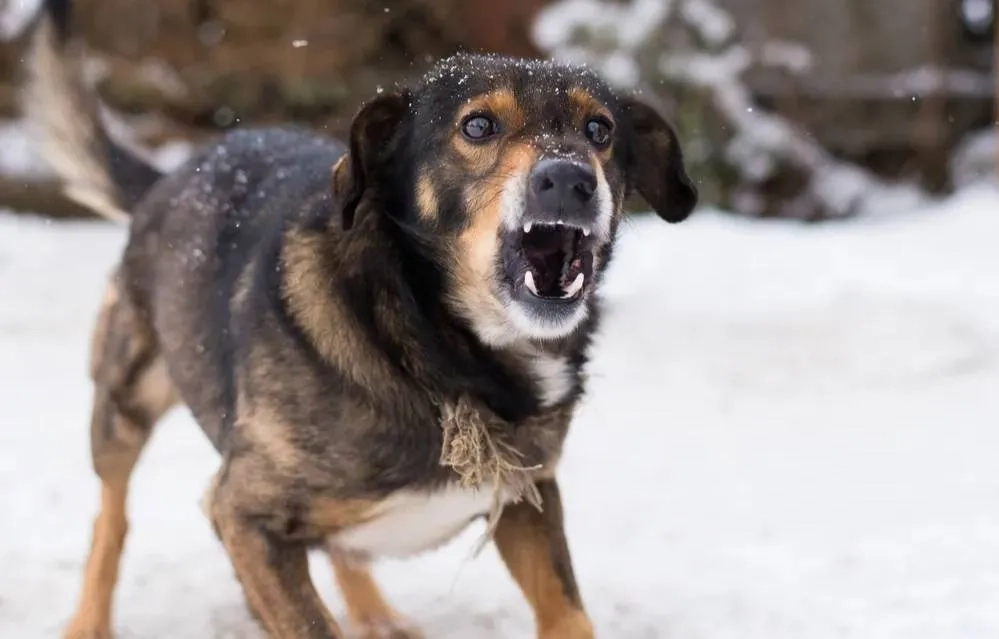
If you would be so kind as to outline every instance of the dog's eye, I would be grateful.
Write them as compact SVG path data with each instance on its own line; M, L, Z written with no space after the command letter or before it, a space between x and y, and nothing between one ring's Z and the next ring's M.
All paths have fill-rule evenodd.
M461 128L463 135L470 140L480 141L492 136L498 132L498 126L494 120L487 116L483 115L474 115L466 118L463 122Z
M604 147L609 143L611 136L611 128L609 123L605 120L601 118L595 118L588 120L585 126L586 137L595 145L599 147Z

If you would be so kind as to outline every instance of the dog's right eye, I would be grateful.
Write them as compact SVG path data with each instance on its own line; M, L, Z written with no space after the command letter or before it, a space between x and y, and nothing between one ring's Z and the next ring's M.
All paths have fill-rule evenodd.
M481 141L495 135L498 131L498 126L494 120L487 116L483 115L474 115L466 118L463 122L461 128L463 134L467 139L475 141Z

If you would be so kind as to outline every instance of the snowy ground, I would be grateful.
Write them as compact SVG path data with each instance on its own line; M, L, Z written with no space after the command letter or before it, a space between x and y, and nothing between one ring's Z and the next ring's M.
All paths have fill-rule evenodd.
M581 587L601 638L733 639L902 638L999 638L999 192L977 188L928 211L893 219L818 226L740 221L705 212L679 227L638 219L627 229L607 294L611 312L593 363L590 399L576 422L563 467L569 534ZM122 244L122 231L100 223L54 224L0 215L0 383L3 417L0 432L0 638L55 637L74 602L98 491L88 461L86 348L102 280ZM160 428L136 476L131 504L132 526L115 613L119 637L256 637L229 566L196 505L216 458L184 410L176 410ZM477 560L466 559L479 528L432 556L380 565L379 572L391 598L435 639L531 637L530 615L491 547ZM313 573L336 612L343 609L319 555Z

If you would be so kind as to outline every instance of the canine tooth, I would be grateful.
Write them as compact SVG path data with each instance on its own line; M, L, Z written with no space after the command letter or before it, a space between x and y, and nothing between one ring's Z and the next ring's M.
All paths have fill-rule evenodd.
M563 297L568 298L576 295L583 287L585 277L583 273L579 273L570 285L565 290Z
M530 232L532 228L532 222L528 222L523 225L523 229L524 233L530 233Z
M587 228L583 228L582 231L584 237L588 237L591 233L592 232L588 229Z
M556 225L560 225L558 226L564 225L564 221L560 219L556 221Z
M537 296L539 294L534 281L533 273L529 269L525 274L525 284L530 291Z

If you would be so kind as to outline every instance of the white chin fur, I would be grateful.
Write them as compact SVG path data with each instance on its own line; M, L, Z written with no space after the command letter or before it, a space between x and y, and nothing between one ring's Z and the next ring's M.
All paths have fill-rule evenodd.
M570 315L556 319L539 316L518 302L508 299L499 307L494 307L489 311L465 312L466 317L471 321L473 332L486 344L495 348L503 348L527 340L556 340L571 334L588 316L588 305L584 303L579 304Z
M588 313L588 306L584 303L578 304L571 315L557 318L549 318L541 316L527 309L517 301L512 301L507 304L507 311L512 326L525 337L538 340L552 340L562 338L573 332L585 319Z

